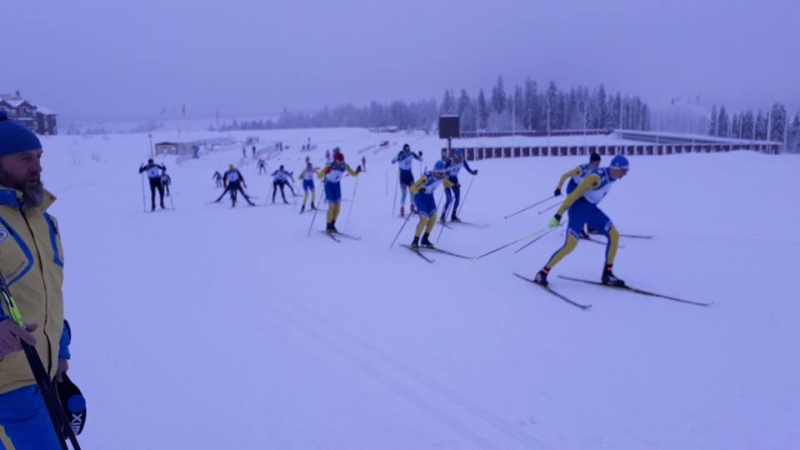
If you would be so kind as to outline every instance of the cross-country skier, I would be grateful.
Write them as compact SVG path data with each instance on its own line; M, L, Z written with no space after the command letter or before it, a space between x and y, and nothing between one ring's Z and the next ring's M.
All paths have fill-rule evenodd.
M164 167L160 180L162 185L164 188L166 196L168 197L170 196L171 176L166 173L166 167Z
M151 193L151 211L155 211L156 207L155 199L156 189L159 193L161 209L165 209L164 200L164 187L161 181L161 173L166 170L165 166L154 163L153 159L149 159L146 165L141 165L139 169L140 174L144 172L148 177Z
M222 175L219 171L215 171L214 175L211 177L215 180L216 186L217 187L219 188L224 186L222 179L223 177Z
M47 409L21 344L25 342L35 348L48 372L47 378L61 380L69 368L69 337L64 319L63 270L64 255L58 221L46 211L57 199L44 188L41 179L42 145L36 135L19 123L9 120L5 111L0 110L0 235L2 239L2 257L0 261L0 272L5 278L25 325L21 327L11 319L9 305L0 299L0 442L0 446L22 450L56 450L61 448Z
M463 149L455 149L453 159L448 158L446 170L448 179L452 185L452 188L445 187L446 201L441 218L441 222L445 222L449 207L454 198L453 208L451 218L451 222L462 222L457 216L460 200L460 183L458 179L459 172L463 168L472 175L475 176L478 174L478 170L471 169L464 157Z
M304 212L307 200L308 200L309 192L311 193L311 201L310 205L312 210L316 210L315 203L315 194L314 175L319 172L318 168L313 167L309 157L306 157L306 168L302 171L298 177L298 180L302 180L304 193L303 201L300 213Z
M601 156L596 153L591 153L589 164L583 164L563 174L559 181L557 188L554 192L554 196L561 196L561 188L566 180L569 179L566 192L567 194L571 194L584 178L592 171L599 169L601 160ZM586 231L582 229L580 233L580 238L584 239L588 239L589 237ZM588 232L595 234L599 233L590 226L587 225Z
M225 189L218 199L215 200L215 203L219 203L226 193L230 192L230 197L232 201L232 207L236 207L237 197L237 193L240 192L250 206L256 206L250 199L250 197L244 192L243 187L247 187L245 181L240 171L236 168L234 164L230 164L228 172L227 170L223 177L223 182L225 186Z
M267 173L267 170L265 161L263 158L259 158L258 161L258 165L259 175L261 175L263 170L263 173Z
M344 156L340 151L335 151L332 163L327 165L324 169L319 172L318 178L324 179L324 184L326 199L329 204L327 216L327 221L326 232L331 233L338 233L335 224L341 209L341 185L340 183L346 172L353 176L358 176L361 171L360 167L354 171L349 165L345 163Z
M408 189L414 184L414 178L412 170L412 165L414 160L422 161L422 153L420 150L419 155L411 151L410 144L404 144L403 149L396 157L391 160L392 164L398 163L399 167L399 180L401 188L401 201L400 216L405 217L405 210L404 208ZM410 199L411 213L414 214L417 212L413 199Z
M278 190L279 188L284 202L287 205L288 203L285 197L284 188L288 183L289 185L291 178L291 174L285 170L283 164L272 174L273 180L273 189L272 202L274 205L276 196Z
M435 226L437 219L437 208L433 194L436 187L442 184L447 188L452 188L453 184L446 177L446 164L442 161L437 161L432 171L429 171L422 175L420 179L409 188L413 196L413 200L416 205L420 219L411 246L416 249L421 246L428 248L434 248L433 244L429 241L429 236ZM420 235L422 235L422 239L420 242Z
M612 269L618 246L619 234L612 222L597 206L601 200L605 197L615 182L628 174L629 166L628 159L621 155L613 157L609 167L590 172L565 200L549 224L551 228L558 227L563 214L568 211L569 215L568 231L564 245L554 253L543 269L538 272L535 278L536 283L546 286L548 273L557 264L577 246L580 233L584 225L588 225L597 230L602 230L602 234L606 235L608 240L605 265L601 279L602 284L614 286L625 286L624 281L618 278L613 274Z

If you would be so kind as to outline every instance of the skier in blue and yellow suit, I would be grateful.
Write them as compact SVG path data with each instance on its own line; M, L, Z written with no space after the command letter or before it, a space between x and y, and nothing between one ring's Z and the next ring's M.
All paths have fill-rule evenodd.
M437 161L433 170L425 173L410 188L420 219L414 238L411 244L412 248L419 248L420 245L427 248L434 248L433 244L429 241L429 236L435 226L437 219L437 208L433 193L436 188L443 183L446 188L451 188L454 184L445 178L446 174L446 164L442 161ZM422 239L420 242L420 235L422 235Z
M618 247L619 235L611 220L596 206L607 194L615 182L625 176L629 169L628 159L623 156L619 155L614 157L609 167L592 171L583 180L565 200L549 224L552 229L558 227L563 214L568 211L569 215L568 231L564 245L554 253L543 269L538 272L534 281L542 285L547 286L547 277L551 269L576 248L582 228L587 225L607 236L608 240L605 265L601 279L601 283L613 286L624 286L624 281L616 277L612 271L614 261Z
M0 437L1 447L23 450L57 450L61 448L42 397L20 343L24 341L35 347L51 379L60 379L69 367L69 334L64 320L63 273L64 260L58 223L47 211L56 198L43 188L40 176L42 169L40 161L43 151L39 139L25 127L8 119L6 112L0 109L0 257L0 269L25 323L25 328L18 326L10 317L9 307L0 300Z
M361 171L360 165L355 172L344 160L344 155L339 151L334 151L333 162L325 166L325 168L319 172L318 177L324 180L324 186L326 199L329 205L327 216L327 220L326 233L338 233L335 224L341 209L341 185L340 183L346 172L353 176L358 176Z

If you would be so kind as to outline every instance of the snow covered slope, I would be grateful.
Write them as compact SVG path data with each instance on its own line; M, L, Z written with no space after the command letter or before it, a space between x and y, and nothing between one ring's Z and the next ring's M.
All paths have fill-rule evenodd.
M553 286L572 299L594 305L584 312L511 275L513 271L533 276L564 238L555 232L514 256L515 246L475 262L434 254L430 265L398 245L388 246L403 223L392 209L397 169L388 162L405 142L426 153L425 165L431 166L442 142L422 135L376 135L363 130L291 130L232 133L235 139L258 134L264 142L284 141L290 148L269 163L270 172L282 164L299 173L305 153L298 151L309 136L318 147L310 154L318 165L326 148L340 145L351 165L366 155L367 173L343 181L344 202L339 227L363 239L336 243L320 233L325 220L321 213L309 235L312 214L299 215L299 204L251 208L204 204L220 194L210 175L232 163L240 164L241 152L236 150L178 164L165 157L172 178L176 210L143 214L139 165L150 154L147 135L45 138L45 183L59 198L52 211L60 220L66 257L66 308L74 333L72 375L88 397L90 412L82 443L93 449L600 449L788 449L800 446L800 409L796 277L800 244L795 180L800 158L747 153L631 157L631 174L616 185L601 205L623 233L656 235L652 240L623 239L614 271L632 285L715 305L706 309L557 279L557 274L599 279L605 247L585 242L552 273ZM552 193L560 174L584 161L580 158L530 158L474 162L479 172L465 201L462 218L489 227L445 229L438 243L443 248L469 255L480 254L543 227L551 215L532 210L506 221L502 217ZM272 182L249 163L242 168L252 194L265 204ZM415 218L401 234L400 243L411 242ZM213 137L214 133L184 133L183 139ZM176 139L165 132L153 141ZM472 178L463 172L464 192Z

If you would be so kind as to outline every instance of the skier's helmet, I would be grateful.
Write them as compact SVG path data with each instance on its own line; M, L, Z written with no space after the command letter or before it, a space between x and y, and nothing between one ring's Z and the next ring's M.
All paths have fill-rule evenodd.
M444 162L442 161L437 161L434 166L433 172L443 172L446 170L446 166Z
M339 162L344 162L344 157L343 153L339 152L336 152L334 155L334 161ZM338 151L338 148L337 149Z
M612 160L609 166L616 169L625 170L629 170L629 163L626 157L621 155L616 155Z
M403 147L403 151L411 151L410 145L406 143Z

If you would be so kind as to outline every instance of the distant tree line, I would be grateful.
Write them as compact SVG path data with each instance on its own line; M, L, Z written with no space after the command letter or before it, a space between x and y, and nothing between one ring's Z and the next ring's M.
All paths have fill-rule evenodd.
M461 89L457 98L452 90L446 90L440 104L434 99L422 100L410 103L398 100L388 103L372 102L364 107L347 104L333 108L327 107L313 113L295 112L286 109L275 119L245 121L234 121L220 126L220 131L262 129L343 127L377 128L395 126L401 129L434 129L439 114L458 114L461 118L462 131L486 130L491 131L529 130L541 132L570 129L605 129L622 128L640 130L650 130L650 115L648 105L638 97L623 96L619 93L608 95L603 85L593 89L579 86L566 91L559 90L554 81L550 82L547 89L540 91L537 82L529 78L522 86L515 86L512 93L507 93L502 76L499 76L488 100L482 88L476 97L471 97L465 89Z
M751 110L744 112L730 114L724 106L714 106L712 110L708 134L713 136L752 140L767 140L779 142L787 141L786 151L796 153L800 152L800 110L795 114L794 119L790 121L785 106L776 102L769 111L765 112L758 110L756 114Z
M548 88L540 91L537 81L528 78L522 86L515 85L511 93L507 92L502 76L499 76L488 98L481 88L476 98L472 97L462 88L457 98L452 90L446 90L439 109L442 114L460 115L462 131L488 130L495 131L526 130L544 132L559 130L605 129L623 128L637 130L650 130L649 106L637 96L623 96L620 92L609 95L602 84L593 89L581 86L572 87L568 91L559 89L554 81L549 81Z

